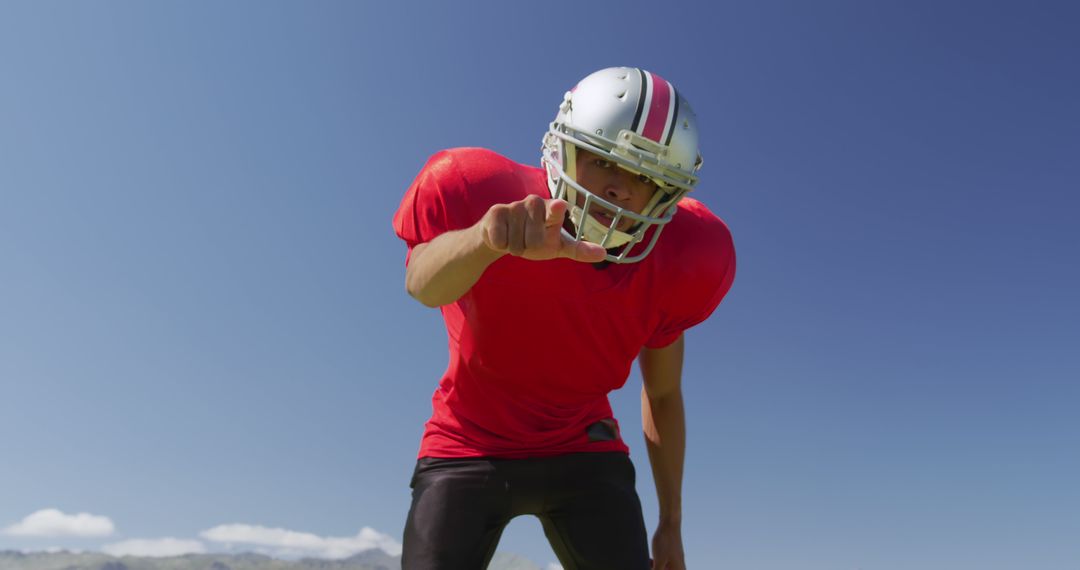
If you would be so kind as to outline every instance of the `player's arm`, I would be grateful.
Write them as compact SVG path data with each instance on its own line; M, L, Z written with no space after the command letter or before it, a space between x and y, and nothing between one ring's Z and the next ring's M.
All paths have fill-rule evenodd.
M480 223L469 228L445 233L428 242L413 246L406 272L406 290L413 297L428 307L436 307L454 302L473 286L488 266L504 254L487 247L482 238Z
M681 382L685 339L681 336L667 347L656 349L643 348L638 358L643 379L642 402L642 415L645 438L658 498L660 520L652 542L655 569L681 569L685 567L681 535L681 496L686 435L685 420Z
M474 285L489 265L507 253L535 260L565 257L587 262L601 261L606 254L599 245L583 242L575 242L560 232L568 203L561 200L545 200L537 196L530 196L525 199L507 204L494 204L478 222L469 228L445 233L428 242L413 247L406 273L406 289L410 295L429 307L436 307L455 302Z

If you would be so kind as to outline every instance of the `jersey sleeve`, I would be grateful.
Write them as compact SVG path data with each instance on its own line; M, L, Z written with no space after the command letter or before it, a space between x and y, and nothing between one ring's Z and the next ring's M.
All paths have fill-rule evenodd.
M418 174L406 192L393 219L393 224L396 235L407 243L410 253L414 246L430 241L443 233L468 227L476 221L469 209L465 190L466 185L450 151L441 151L431 157Z
M706 320L715 310L731 288L735 274L735 254L731 236L724 224L720 223L715 230L709 231L708 239L703 240L678 263L679 269L674 271L673 286L662 307L660 323L644 345L651 349L666 347L679 338L684 331Z

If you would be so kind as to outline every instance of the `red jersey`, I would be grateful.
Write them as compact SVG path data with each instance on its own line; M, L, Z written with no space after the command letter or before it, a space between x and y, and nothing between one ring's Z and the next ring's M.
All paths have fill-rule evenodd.
M596 265L565 259L530 261L507 254L489 266L474 286L458 300L441 308L449 338L449 365L433 395L433 415L427 423L418 457L478 457L524 458L578 452L629 451L619 435L606 394L624 385L641 347L659 348L674 342L684 330L708 318L730 288L736 267L731 235L725 224L698 201L685 197L651 253L639 263ZM431 157L406 193L393 221L396 233L411 248L449 231L467 228L477 223L493 204L518 201L531 194L550 199L543 169L518 164L489 150L469 148L443 151ZM613 437L596 437L590 426L602 422L615 428Z

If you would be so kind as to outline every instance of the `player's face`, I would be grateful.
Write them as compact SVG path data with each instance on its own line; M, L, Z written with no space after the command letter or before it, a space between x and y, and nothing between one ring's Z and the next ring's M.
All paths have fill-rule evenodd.
M635 174L600 156L582 149L577 149L577 182L596 195L622 208L641 213L657 190L657 185L646 176ZM598 208L590 208L590 214L606 226L612 222L608 209ZM634 220L621 219L617 230L626 231L634 225ZM584 197L579 194L577 200L579 206L583 205Z

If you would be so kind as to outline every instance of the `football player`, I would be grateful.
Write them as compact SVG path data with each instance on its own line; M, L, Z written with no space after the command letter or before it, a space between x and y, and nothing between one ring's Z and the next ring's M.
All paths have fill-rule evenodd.
M417 175L394 218L395 233L407 243L406 290L423 304L441 309L449 336L449 365L432 397L433 413L426 424L412 481L412 502L404 532L403 570L485 568L504 528L514 516L536 515L565 569L681 570L685 567L681 531L685 423L681 380L685 330L707 319L730 289L736 268L731 236L725 224L700 202L686 196L697 185L699 165L697 120L685 98L660 75L636 68L608 68L589 75L566 94L543 140L541 168L519 164L487 149L461 148L437 152ZM625 384L636 357L642 370L642 422L660 509L650 560L648 537L635 488L635 471L606 395Z

